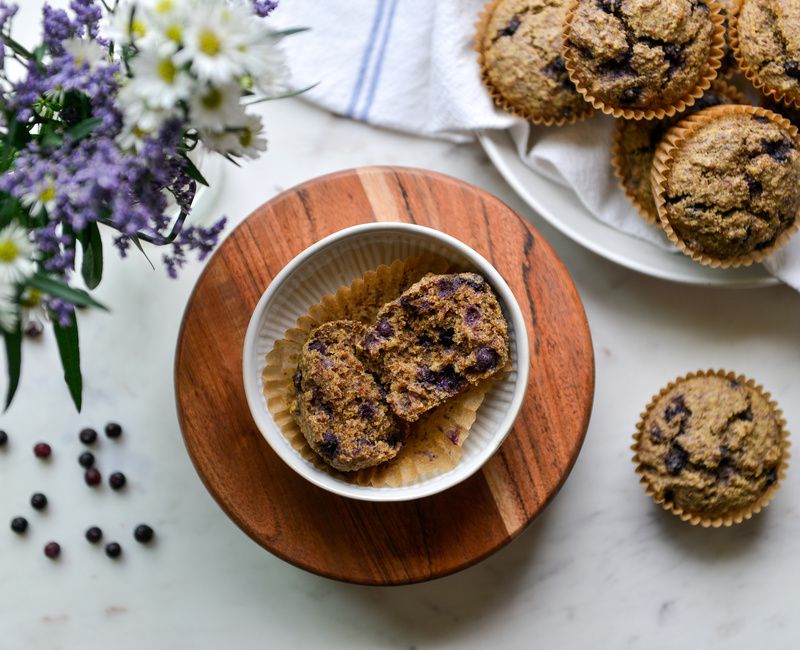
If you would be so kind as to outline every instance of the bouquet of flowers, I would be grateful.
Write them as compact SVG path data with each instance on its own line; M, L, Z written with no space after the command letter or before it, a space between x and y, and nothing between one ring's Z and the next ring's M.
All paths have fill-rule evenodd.
M200 145L233 161L258 157L266 148L261 118L247 108L260 101L286 96L284 62L278 45L281 38L299 30L275 32L265 19L277 3L265 0L71 0L69 11L44 6L42 43L30 50L13 38L11 27L17 6L0 1L0 83L3 89L0 110L0 328L4 338L9 378L6 407L11 403L20 378L23 336L41 334L43 320L52 325L71 397L80 410L82 387L76 307L104 308L91 295L104 274L101 229L113 230L113 244L123 258L132 246L144 252L143 242L164 247L163 260L167 273L174 277L192 252L201 260L215 247L226 220L206 228L186 225L198 184L207 184L190 155Z

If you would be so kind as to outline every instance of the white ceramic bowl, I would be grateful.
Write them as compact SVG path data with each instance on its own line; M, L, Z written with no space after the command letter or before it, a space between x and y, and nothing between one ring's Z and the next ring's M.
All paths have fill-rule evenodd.
M510 430L521 406L528 380L529 348L522 312L508 285L490 263L469 247L450 236L429 228L403 223L370 223L342 230L323 239L298 255L276 276L259 301L251 318L245 338L243 354L244 383L248 404L256 424L271 447L294 470L317 486L339 495L369 501L404 501L432 495L456 485L476 472L497 450ZM267 354L296 320L325 295L332 293L380 265L425 252L432 252L483 275L493 288L509 324L510 351L514 369L493 384L478 412L476 420L464 445L458 464L451 471L402 487L365 487L345 482L315 467L301 456L283 436L268 409L263 393L262 373Z

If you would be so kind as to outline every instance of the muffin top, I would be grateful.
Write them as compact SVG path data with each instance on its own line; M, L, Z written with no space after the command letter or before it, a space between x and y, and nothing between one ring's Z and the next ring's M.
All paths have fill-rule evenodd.
M665 172L665 191L662 211L678 237L689 249L720 260L731 260L771 246L779 236L794 223L800 206L800 156L794 134L767 118L760 115L720 113L724 108L711 108L696 115L718 113L713 119L695 129L684 143L672 152L673 166Z
M358 322L343 320L325 323L311 332L302 349L297 371L294 376L295 399L290 409L310 446L330 465L342 471L352 471L376 465L394 458L402 446L404 431L387 405L380 387L365 365L358 347L366 332L365 326Z
M658 216L650 180L652 166L655 152L664 134L683 118L702 109L717 105L743 102L744 98L735 88L723 82L715 81L709 90L691 107L684 112L671 117L658 120L617 120L616 125L617 132L615 137L616 149L614 162L621 184L627 195L635 201L643 216L650 222L657 220Z
M720 515L752 506L778 479L779 466L782 456L782 434L779 420L768 400L754 388L737 380L716 376L698 376L680 382L658 399L645 416L637 450L640 471L655 493L656 499L672 503L693 514Z
M744 0L739 12L737 23L739 50L743 66L760 82L790 101L800 102L800 3L787 0Z
M576 84L608 107L618 109L650 109L667 108L686 98L710 73L714 28L711 11L705 0L578 0L575 12L567 31L567 55L571 65L570 77Z
M500 0L494 7L483 36L481 47L484 60L484 77L490 87L526 118L547 121L567 121L586 114L592 110L569 79L561 52L563 23L566 12L567 0Z

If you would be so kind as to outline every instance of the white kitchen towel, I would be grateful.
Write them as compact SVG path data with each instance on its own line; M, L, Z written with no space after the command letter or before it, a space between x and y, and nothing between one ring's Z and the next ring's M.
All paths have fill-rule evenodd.
M645 224L621 192L611 169L609 147L613 120L600 115L577 125L560 128L533 127L496 109L481 83L472 43L475 23L483 5L483 0L283 0L273 15L278 27L308 26L312 31L284 40L292 75L291 86L297 89L316 84L304 97L335 113L384 127L461 142L472 140L477 129L510 129L521 158L531 168L573 190L594 217L613 227L679 254L656 227ZM800 291L800 234L788 246L765 262L766 269Z

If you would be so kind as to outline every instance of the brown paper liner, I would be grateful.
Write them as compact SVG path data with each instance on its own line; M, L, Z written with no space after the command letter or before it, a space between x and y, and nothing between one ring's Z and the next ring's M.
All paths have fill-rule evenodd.
M752 84L756 88L763 94L771 98L777 102L800 109L800 97L794 98L790 97L778 89L770 87L758 77L757 72L748 66L742 54L740 47L740 40L738 30L738 19L741 8L745 0L737 0L735 6L732 16L730 18L730 41L734 56L739 70Z
M622 140L627 122L626 120L618 120L615 124L612 140L611 151L611 164L619 186L644 220L648 223L660 225L657 210L652 206L643 206L632 190L626 185L623 161ZM712 83L711 88L727 98L734 104L746 104L747 100L743 93L733 85L717 78Z
M721 259L690 249L673 229L667 216L664 197L666 192L667 179L674 163L674 154L699 128L724 115L746 115L766 118L788 132L800 148L798 129L787 119L764 108L747 105L718 105L688 116L667 132L657 150L652 170L651 182L661 225L667 236L681 252L703 265L715 268L733 268L750 265L761 261L784 246L798 229L797 221L783 232L770 247L735 258Z
M721 6L714 0L709 0L708 4L710 9L713 26L712 38L709 56L703 76L698 84L671 105L652 109L629 109L609 105L594 96L591 92L576 76L575 53L573 49L566 46L575 14L581 0L572 0L565 19L563 35L565 64L570 78L584 98L597 109L616 118L640 120L662 119L683 111L694 104L710 86L712 81L716 78L724 55L724 18Z
M535 125L552 126L560 127L565 125L574 124L585 119L593 113L595 109L587 102L584 111L577 112L571 116L558 118L546 117L525 111L510 103L493 85L488 73L483 52L483 41L490 20L496 6L501 0L489 0L484 6L475 25L475 36L473 42L473 49L478 55L478 62L482 81L496 105L504 111Z
M633 437L634 441L630 448L634 453L632 460L636 466L636 472L648 496L668 511L694 526L699 525L705 528L729 527L749 519L766 507L775 495L786 473L790 456L788 449L790 445L789 433L786 429L787 424L780 409L769 393L761 386L741 375L726 371L709 369L705 371L699 370L678 378L665 387L651 399L636 426L637 430ZM676 504L657 497L656 492L651 486L638 455L638 449L641 439L644 434L645 421L649 413L663 396L678 385L691 378L715 376L737 381L755 390L770 404L781 431L781 460L777 472L777 481L767 489L758 500L748 506L719 515L710 516L685 510Z
M428 273L443 273L451 270L447 260L432 254L426 254L384 265L322 299L297 320L295 327L289 329L268 354L262 375L266 402L276 424L295 450L318 469L346 482L375 487L396 487L406 485L452 469L460 459L462 447L476 418L478 410L494 378L485 381L447 402L411 426L406 442L395 458L378 466L353 472L340 472L328 465L310 447L290 411L290 406L295 394L292 377L296 369L302 347L311 331L325 322L343 319L357 320L366 324L373 322L379 309Z

